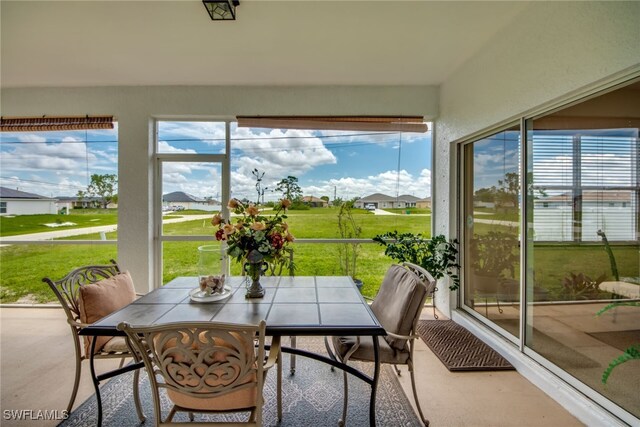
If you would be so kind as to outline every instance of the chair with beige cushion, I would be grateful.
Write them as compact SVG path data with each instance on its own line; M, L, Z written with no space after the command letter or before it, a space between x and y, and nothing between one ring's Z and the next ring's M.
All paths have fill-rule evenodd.
M187 412L193 422L193 413L208 413L251 412L246 423L207 422L206 425L262 425L263 387L268 369L276 363L280 351L279 338L273 338L267 359L265 356L265 322L261 321L258 325L244 325L209 322L179 322L155 326L132 326L123 322L118 325L118 329L124 331L145 365L150 380L157 426L171 425L176 412ZM164 389L174 406L163 421L161 406L160 389Z
M84 337L84 347L81 343L80 330L132 302L136 297L132 281L128 272L121 272L119 267L115 261L111 259L111 264L86 266L74 269L60 280L55 281L47 277L41 279L50 286L61 304L67 317L67 321L70 326L74 343L76 364L74 386L67 408L67 412L71 411L77 394L82 367L82 361L89 359L92 337ZM120 367L122 367L126 358L133 357L125 337L96 337L96 344L93 359L121 358ZM139 370L136 370L134 376L134 397L139 419L144 422L144 418L139 399L138 386Z
M431 294L436 284L435 279L424 269L414 264L404 263L403 266L393 264L388 270L378 293L371 305L371 309L381 324L385 328L387 335L378 340L379 344L379 357L380 363L394 364L397 375L401 375L397 365L407 365L410 373L414 398L421 420L427 427L429 423L425 418L419 403L416 390L413 359L414 341L419 336L414 332L427 296ZM350 360L374 362L373 337L367 336L335 336L330 339L332 346L329 345L329 338L324 339L331 357L337 357L341 362L346 363ZM348 396L347 374L345 370L344 375L344 399L343 414L339 424L344 425L346 421Z

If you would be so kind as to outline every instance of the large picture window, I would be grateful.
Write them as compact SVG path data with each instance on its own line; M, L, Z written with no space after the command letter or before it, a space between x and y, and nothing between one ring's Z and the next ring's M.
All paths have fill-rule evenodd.
M6 132L0 133L0 234L4 243L0 248L0 298L3 303L20 302L46 302L55 300L55 295L40 280L46 276L59 280L74 268L83 265L108 264L110 259L117 259L118 197L118 153L117 122L112 129Z
M163 284L177 276L197 274L198 246L220 244L214 237L215 230L208 221L214 211L225 211L227 200L232 199L255 205L267 215L281 198L288 197L293 203L285 215L293 236L295 275L350 275L364 282L363 293L374 296L392 259L383 256L384 248L372 241L373 236L393 231L419 233L429 238L431 226L431 134L414 132L351 131L241 127L235 122L159 121L156 154L160 171L157 209L162 209L162 270ZM222 262L219 271L238 275L243 273L237 263L225 264L224 247L220 246ZM178 202L175 198L181 195L201 203ZM351 209L340 218L341 206L348 203Z

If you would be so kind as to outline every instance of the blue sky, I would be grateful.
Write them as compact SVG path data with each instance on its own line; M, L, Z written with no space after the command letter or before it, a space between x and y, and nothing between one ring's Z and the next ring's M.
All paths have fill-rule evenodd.
M231 127L232 148L231 181L233 197L256 199L255 180L251 173L255 167L264 174L265 200L273 200L281 196L274 191L277 182L289 175L297 177L305 195L324 196L348 198L365 196L377 191L392 196L398 194L411 194L421 198L429 195L431 178L431 133L382 133L236 128L235 123ZM117 128L112 131L95 131L2 133L1 139L0 185L47 196L69 196L85 189L91 174L117 173ZM160 122L158 137L158 151L162 153L201 153L218 154L224 152L224 124L219 122ZM182 191L201 197L211 196L216 198L220 196L220 167L208 163L164 163L163 192Z

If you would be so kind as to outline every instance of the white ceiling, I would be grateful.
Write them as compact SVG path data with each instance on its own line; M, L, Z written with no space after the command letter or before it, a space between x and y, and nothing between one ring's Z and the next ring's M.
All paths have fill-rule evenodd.
M0 84L6 87L137 85L410 85L439 84L476 53L527 6L528 2L326 1L297 1L241 0L236 21L212 22L200 0L164 1L2 1L0 5L1 21L1 55Z

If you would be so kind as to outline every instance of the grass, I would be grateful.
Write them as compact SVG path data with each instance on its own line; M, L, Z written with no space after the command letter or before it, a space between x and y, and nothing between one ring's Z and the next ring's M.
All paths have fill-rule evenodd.
M405 215L419 214L423 215L427 214L429 215L431 214L431 210L426 208L417 208L411 207L413 208L386 208L382 210L392 213L400 214Z
M12 217L4 216L0 217L0 236L3 237L60 230L109 225L117 224L117 211L113 210L109 210L88 209L86 210L73 210L73 214L67 215L44 214L38 215L23 215ZM76 225L54 227L49 227L43 224L60 223L70 222Z
M13 302L26 297L38 302L54 301L54 297L51 291L40 279L45 276L60 278L76 266L105 263L118 256L116 244L107 246L69 245L16 245L0 247L0 300L4 303ZM535 244L533 256L536 285L546 289L551 299L563 299L562 280L570 273L583 273L593 278L607 272L610 279L610 267L607 255L602 245L548 244ZM294 244L296 269L296 275L329 275L342 274L339 266L338 251L339 244L308 244L299 242ZM362 228L362 238L370 238L378 234L394 230L429 235L431 216L405 215L376 216L365 210L355 210L356 220ZM297 238L339 238L337 227L337 208L314 208L306 211L290 211L288 217L291 229ZM164 261L163 284L177 276L198 274L198 246L216 242L165 242L164 247ZM382 247L376 244L361 244L357 277L364 281L363 294L370 296L375 295L387 268L393 261L384 255ZM640 276L638 245L614 245L613 249L621 276ZM164 225L166 235L213 235L213 228L206 219ZM90 221L98 217L101 224L111 221L115 222L115 214L110 211L104 212L94 211L92 215L77 215L93 226L97 221ZM475 233L484 233L499 226L487 224L475 224ZM69 240L100 240L98 233L65 238ZM22 216L26 224L38 224L44 215ZM201 211L181 211L178 216L206 213ZM107 233L107 240L117 240L117 233ZM239 266L233 263L232 274L240 274ZM54 216L66 219L75 215Z

